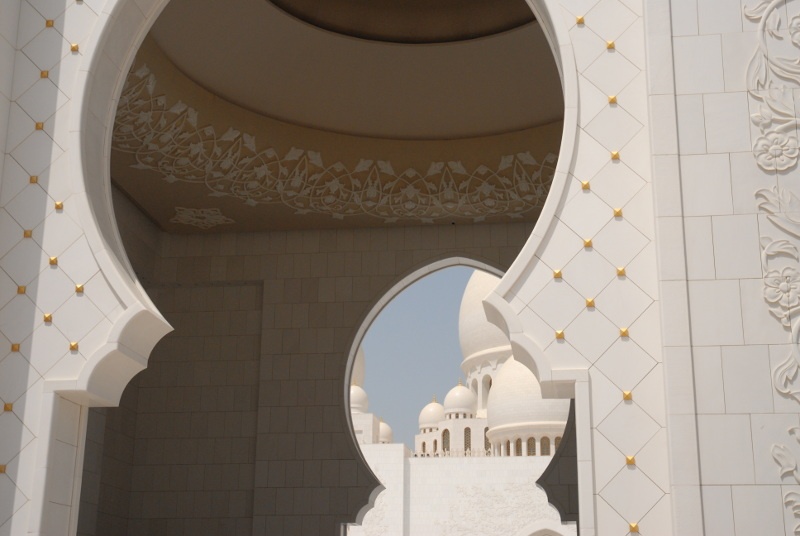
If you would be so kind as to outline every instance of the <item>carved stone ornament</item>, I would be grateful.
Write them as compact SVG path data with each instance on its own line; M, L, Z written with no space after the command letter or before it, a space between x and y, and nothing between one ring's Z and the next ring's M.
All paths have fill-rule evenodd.
M386 498L386 489L377 496L373 508L368 511L365 516L362 524L365 536L381 536L386 534L389 528L386 519L388 506Z
M792 89L800 86L800 65L797 60L800 50L800 14L789 21L788 32L782 30L779 9L785 7L785 0L764 0L752 8L745 7L744 12L746 18L758 24L757 34L759 46L747 69L747 84L752 110L758 109L751 116L752 123L760 130L760 135L753 143L753 152L759 167L766 171L785 171L796 166L800 153L796 131L798 120L794 110ZM793 57L784 57L771 49L770 45L780 41L786 41L787 36L795 49Z
M494 167L481 165L469 170L459 161L431 162L426 170L408 169L398 170L388 161L371 158L361 159L352 169L340 162L326 163L320 153L295 147L281 155L273 147L260 147L254 136L231 128L220 135L213 126L201 126L197 110L180 101L169 106L165 96L155 94L156 78L145 65L130 73L119 103L113 135L113 149L135 155L136 164L131 167L158 173L165 181L204 184L213 196L231 196L251 205L284 204L299 213L325 214L338 219L354 215L370 215L390 223L401 220L429 223L454 217L482 221L488 216L520 217L527 212L540 210L546 198L555 169L557 156L549 152L541 163L528 152L502 156Z
M437 522L438 534L445 536L469 536L477 534L495 535L506 534L513 534L520 529L520 525L534 520L551 520L561 523L559 514L553 506L549 504L545 492L532 480L528 482L502 485L457 485L455 492L462 500L455 504L448 514L447 521ZM575 534L575 526L564 525L565 534ZM523 523L520 522L519 512L524 512Z
M218 208L195 208L175 207L176 214L170 221L174 223L190 225L203 229L207 229L221 225L236 223L233 219L229 218L222 214Z
M747 69L747 84L753 124L759 129L760 135L753 141L753 154L759 167L767 173L781 172L796 168L800 153L797 136L798 120L792 91L800 85L800 15L791 18L786 29L781 28L781 11L786 5L785 0L764 0L751 8L745 7L744 15L757 24L758 47ZM778 237L760 236L762 271L764 275L763 296L771 314L791 333L791 352L772 372L773 387L783 396L800 402L800 253L797 248L800 237L800 221L797 217L800 201L791 191L777 187L770 189L760 189L755 193L759 210L784 235ZM790 476L800 485L800 472L794 455L786 444L774 444L771 449L772 458L779 465L781 479ZM800 522L800 494L794 491L784 493L784 505L790 515ZM787 432L800 443L800 428L790 428ZM796 523L792 533L800 536L800 523Z

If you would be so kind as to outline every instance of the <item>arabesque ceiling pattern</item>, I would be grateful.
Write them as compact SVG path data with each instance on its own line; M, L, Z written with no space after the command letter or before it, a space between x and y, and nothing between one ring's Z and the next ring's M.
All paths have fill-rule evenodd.
M403 224L462 223L535 219L544 203L555 168L561 127L559 122L500 136L473 139L437 141L377 140L335 134L289 125L250 112L213 96L176 71L152 41L146 42L129 76L119 104L113 136L112 176L118 186L164 229L181 232L207 230L226 231Z

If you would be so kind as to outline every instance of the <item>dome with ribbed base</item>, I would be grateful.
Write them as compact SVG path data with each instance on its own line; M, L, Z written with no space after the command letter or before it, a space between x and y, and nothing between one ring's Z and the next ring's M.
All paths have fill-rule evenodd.
M502 427L537 426L548 425L554 423L566 423L569 410L569 401L561 399L543 399L540 385L534 374L530 370L512 357L505 362L496 377L488 397L487 412L488 425L491 431Z
M444 408L445 414L460 413L470 415L475 415L477 408L477 398L473 392L468 388L460 384L449 391L444 400Z
M438 429L439 423L445 419L445 411L443 406L437 402L435 396L433 401L425 406L420 413L418 422L420 430L431 428Z
M368 411L369 401L367 394L363 388L357 385L351 385L350 390L350 404L351 412L356 413L365 413Z

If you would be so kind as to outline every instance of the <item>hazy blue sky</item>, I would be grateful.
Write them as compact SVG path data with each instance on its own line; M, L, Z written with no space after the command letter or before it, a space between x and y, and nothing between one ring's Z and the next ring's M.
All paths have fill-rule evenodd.
M458 335L458 316L461 298L467 282L474 270L467 267L451 267L429 275L407 288L386 306L369 329L362 344L365 352L365 377L364 386L369 398L369 411L387 422L393 429L395 442L403 442L413 449L413 439L418 430L418 414L435 394L440 404L449 390L464 376L460 370L461 356Z

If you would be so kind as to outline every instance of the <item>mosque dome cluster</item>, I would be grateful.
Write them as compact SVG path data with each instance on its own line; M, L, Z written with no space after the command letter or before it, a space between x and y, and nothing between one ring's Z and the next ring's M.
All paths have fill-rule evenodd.
M459 311L459 337L463 358L461 368L466 377L466 385L461 381L446 394L442 405L435 397L419 411L419 432L415 437L415 455L420 456L491 456L552 455L559 444L569 414L569 401L561 399L543 399L541 387L533 372L513 357L509 340L502 331L487 320L483 307L483 299L498 285L499 277L476 270L466 285ZM363 387L365 367L363 350L359 348L354 359L350 391L351 416L360 443L392 443L392 427L368 412L369 400Z

